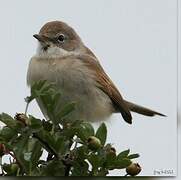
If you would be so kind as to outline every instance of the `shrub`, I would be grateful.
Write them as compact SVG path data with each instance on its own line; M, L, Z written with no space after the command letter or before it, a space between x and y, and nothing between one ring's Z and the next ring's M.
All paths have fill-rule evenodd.
M25 99L27 103L27 105L25 113L18 113L14 118L5 113L0 114L0 121L6 125L0 130L0 159L2 159L5 154L11 156L10 162L8 164L1 161L1 175L4 176L104 176L108 175L111 170L118 169L126 169L125 173L130 171L130 165L132 165L132 159L140 157L138 154L130 154L130 150L127 150L117 153L115 148L110 144L106 144L107 130L106 126L103 122L96 132L90 123L79 120L72 120L68 119L68 114L74 111L76 104L74 101L64 105L64 107L58 107L58 101L56 100L61 98L61 94L56 91L53 84L49 84L45 81L41 81L34 84L31 89L31 95ZM40 98L45 108L50 119L48 120L42 120L31 115L27 115L28 104L36 98ZM58 113L54 112L57 108L61 109ZM129 174L132 175L136 175L136 173Z

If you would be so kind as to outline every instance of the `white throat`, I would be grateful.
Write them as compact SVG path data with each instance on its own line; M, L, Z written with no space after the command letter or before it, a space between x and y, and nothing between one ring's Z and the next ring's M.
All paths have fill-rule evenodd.
M38 46L35 56L35 57L42 58L61 58L66 57L72 55L78 55L80 54L80 50L78 49L79 50L69 51L65 50L62 48L55 46L50 46L46 51L44 50L43 49L41 44L39 42Z

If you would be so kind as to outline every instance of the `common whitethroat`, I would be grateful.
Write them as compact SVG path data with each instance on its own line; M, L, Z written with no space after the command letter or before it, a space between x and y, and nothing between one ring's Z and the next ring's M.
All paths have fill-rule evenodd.
M97 58L89 48L85 46L81 39L75 31L75 30L65 23L60 21L53 21L45 24L40 30L39 34L32 35L38 40L39 44L36 54L31 59L28 70L27 77L27 82L29 86L32 86L34 82L41 80L46 80L51 83L53 82L62 95L59 104L63 106L65 104L73 101L76 102L76 109L71 113L70 118L89 121L98 121L106 119L113 113L120 113L125 121L130 124L132 123L132 118L131 111L147 116L152 116L157 115L164 116L163 114L125 100L120 93L114 84L105 72ZM46 111L40 99L36 99L43 113L48 119Z

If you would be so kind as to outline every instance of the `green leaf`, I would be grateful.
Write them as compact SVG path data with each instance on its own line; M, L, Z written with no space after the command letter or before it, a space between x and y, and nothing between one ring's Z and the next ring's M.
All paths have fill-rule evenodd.
M20 157L21 156L23 151L25 151L26 148L28 143L29 135L28 134L24 134L22 135L17 138L15 143L14 144L14 148L13 149L16 154L16 156Z
M105 166L109 168L110 169L112 169L112 167L117 159L116 156L116 154L108 152L106 154L106 159Z
M56 140L54 147L56 151L57 152L61 154L66 154L68 152L70 144L70 140L69 142L65 137L61 136L59 136Z
M61 119L68 115L70 113L75 109L75 105L76 103L75 102L71 102L71 103L66 104L60 112L56 115L57 119L58 119L57 124L60 123Z
M105 142L106 142L107 134L107 129L105 123L102 123L98 129L95 136L99 139L100 139L102 145L104 146Z
M17 136L17 132L10 128L6 126L4 127L3 128L0 132L0 136L4 138L7 142L11 140L11 139L16 137Z
M131 160L127 158L123 158L123 159L120 160L120 159L116 161L116 165L115 168L118 169L122 169L127 167L133 162Z
M89 123L85 122L84 122L80 125L84 127L87 138L90 136L94 136L95 133L94 130L93 126Z
M65 168L62 162L63 161L57 160L52 160L46 163L47 164L42 165L41 170L40 176L64 176L65 174Z
M39 142L37 140L34 144L31 157L32 170L36 167L40 158L42 154L43 153L42 148Z
M29 171L29 162L25 160L26 154L24 153L27 153L27 148L29 136L28 134L23 134L23 137L22 135L17 138L15 143L13 143L13 152L15 153L15 157L16 157L18 161L21 165L23 169L23 172L24 170L27 174Z
M52 86L52 84L47 82L46 80L41 80L39 81L34 83L31 88L31 95L36 96L34 97L38 97L45 94L49 91Z
M94 136L95 133L94 130L93 126L89 123L83 122L78 125L80 126L77 126L76 131L77 131L77 135L83 142L87 142L87 141L90 136Z
M43 130L38 131L40 132L34 133L34 136L32 137L35 137L47 151L51 153L49 147L56 152L55 148L56 142L55 136L51 135L50 132Z
M87 162L85 161L74 161L72 171L72 175L70 176L88 176L88 170L89 166Z
M89 155L88 158L89 161L93 167L94 168L98 168L100 165L101 161L101 157L100 156L93 153Z
M88 150L86 146L79 146L81 147L77 147L75 150L75 152L77 159L77 161L84 161L82 160L87 159L88 154Z
M56 91L55 90L53 94L52 92L52 98L53 102L52 106L56 108L54 109L60 109L60 107L58 107L61 96L61 93Z
M127 157L130 159L134 159L139 157L139 154L132 154Z
M45 80L39 80L41 81L34 82L34 83L31 88L31 96L26 97L25 100L28 104L29 103L36 98L44 95L48 94L50 90L53 86L53 83L49 83Z
M78 137L79 138L85 143L87 143L87 140L88 138L84 132L85 132L83 128L80 126L78 129L77 127L76 134Z
M8 127L17 131L18 131L21 126L21 125L18 121L14 120L11 116L5 113L1 113L3 114L0 114L0 121L7 125Z
M130 151L130 149L123 151L122 152L118 154L117 159L122 160L122 159L127 157Z
M42 125L43 127L42 122L41 120L34 117L30 115L29 117L30 123L30 128L34 131L32 132L36 132L38 130L42 129Z

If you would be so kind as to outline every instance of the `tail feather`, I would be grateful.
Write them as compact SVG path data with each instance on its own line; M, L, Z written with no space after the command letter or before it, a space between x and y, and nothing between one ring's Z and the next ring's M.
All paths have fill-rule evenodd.
M152 116L156 115L163 116L167 116L163 114L155 111L148 108L146 108L142 106L138 105L128 101L125 101L125 102L130 110L131 111L141 114L147 116Z

